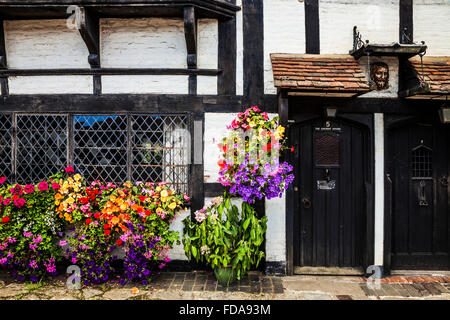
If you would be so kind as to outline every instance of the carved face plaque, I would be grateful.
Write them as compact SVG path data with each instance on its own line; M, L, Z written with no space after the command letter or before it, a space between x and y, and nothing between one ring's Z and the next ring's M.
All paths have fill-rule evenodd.
M371 75L372 85L373 89L378 90L376 91L387 89L389 86L389 69L387 64L381 62L371 63Z

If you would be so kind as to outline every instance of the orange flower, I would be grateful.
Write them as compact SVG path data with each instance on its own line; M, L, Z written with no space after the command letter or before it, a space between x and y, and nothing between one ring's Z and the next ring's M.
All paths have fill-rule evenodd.
M114 216L111 220L111 224L116 225L118 222L119 224L120 219L118 217Z

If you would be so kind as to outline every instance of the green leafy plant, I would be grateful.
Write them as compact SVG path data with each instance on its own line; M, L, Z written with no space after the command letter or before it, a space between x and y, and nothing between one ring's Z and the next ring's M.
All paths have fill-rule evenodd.
M213 269L231 267L236 273L238 279L243 278L250 269L258 266L261 260L265 255L261 247L267 227L267 217L258 218L254 209L250 204L243 202L240 211L236 205L231 203L231 199L225 192L224 197L217 197L209 203L203 208L195 212L195 221L191 221L190 217L183 220L184 226L184 231L182 240L186 256L191 260L207 263Z

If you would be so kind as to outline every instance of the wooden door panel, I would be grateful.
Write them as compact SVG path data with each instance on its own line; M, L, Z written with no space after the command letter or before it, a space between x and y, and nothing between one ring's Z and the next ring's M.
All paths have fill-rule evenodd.
M318 120L299 127L299 142L298 177L299 184L298 209L294 221L299 237L294 237L294 265L299 266L328 267L357 267L362 265L363 230L365 210L364 201L364 135L361 129L347 125L339 121L331 122L331 131L321 131L324 127L325 120ZM335 181L334 189L329 183L329 190L319 189L318 180L323 181L324 186L328 180ZM311 200L311 207L306 209L303 204L303 199ZM317 145L321 143L330 150L329 154Z
M393 269L443 269L450 268L449 253L449 213L450 208L448 200L449 194L448 187L441 184L441 177L448 177L449 171L450 153L449 127L438 124L415 124L393 130L389 135L389 142L388 155L392 164L391 173L393 183L392 238L392 245L391 260Z

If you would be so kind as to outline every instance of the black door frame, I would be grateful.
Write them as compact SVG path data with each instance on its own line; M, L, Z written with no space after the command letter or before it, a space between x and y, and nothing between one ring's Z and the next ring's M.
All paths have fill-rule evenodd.
M366 187L367 210L366 208L366 230L364 230L365 243L363 247L363 266L364 270L374 262L374 181L374 132L373 113L346 113L340 108L338 108L336 117L331 119L337 119L356 124L363 128L365 132L365 155ZM286 193L286 275L293 275L294 269L294 222L294 217L298 203L293 184L291 184ZM288 96L279 93L279 112L282 125L287 126L287 136L290 137L293 133L292 127L298 125L307 121L319 118L325 119L323 107L315 111L317 112L303 111L293 112L293 108L290 108ZM295 154L285 152L284 158L291 163L293 163ZM288 141L288 145L295 145L298 141ZM288 120L290 115L296 120Z
M384 134L385 138L384 141L385 157L384 161L385 165L385 193L384 216L384 262L383 273L390 276L392 269L391 257L392 249L392 230L393 224L392 220L393 214L393 184L390 175L393 164L387 151L390 143L390 132L395 129L400 127L414 124L426 117L429 119L434 118L434 121L439 121L436 108L434 106L430 106L430 110L426 113L422 112L412 111L408 114L385 114L384 129ZM450 170L450 161L448 165ZM449 195L449 202L450 200L450 193Z

